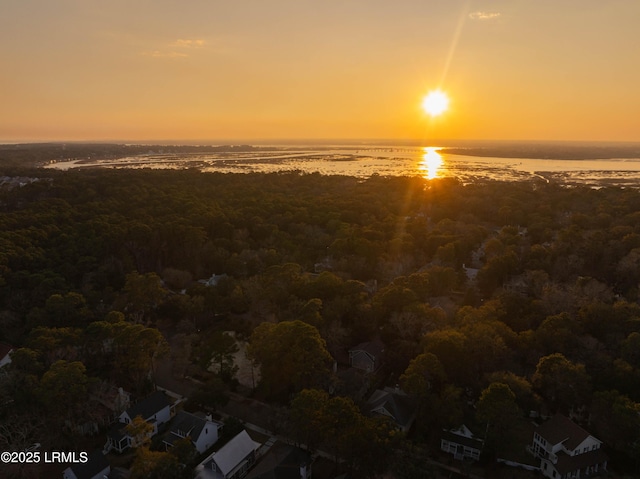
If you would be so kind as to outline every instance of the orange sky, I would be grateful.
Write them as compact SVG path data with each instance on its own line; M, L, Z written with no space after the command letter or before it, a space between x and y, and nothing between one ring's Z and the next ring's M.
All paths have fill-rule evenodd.
M0 141L74 140L287 139L316 138L610 140L640 141L640 38L637 27L640 11L639 0L504 0L500 1L440 0L232 0L55 0L4 0L0 11ZM433 121L419 107L428 90L440 87L451 97L450 111Z

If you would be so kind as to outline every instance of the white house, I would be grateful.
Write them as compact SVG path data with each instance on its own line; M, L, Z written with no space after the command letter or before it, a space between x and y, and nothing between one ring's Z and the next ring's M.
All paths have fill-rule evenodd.
M220 449L209 456L196 467L196 479L238 479L243 478L254 464L256 460L256 451L261 445L251 439L247 432L243 430Z
M484 441L478 438L464 424L457 429L449 430L444 430L441 439L441 450L447 453L453 454L454 458L458 460L472 460L479 461Z
M171 419L173 410L172 405L167 395L161 391L157 391L141 400L121 414L118 419L120 421L114 425L109 431L107 435L107 442L104 447L104 453L115 450L121 453L128 448L137 446L133 443L133 439L126 431L126 425L131 423L133 419L139 416L154 427L150 437L158 434L158 426L168 422Z
M204 452L216 443L219 437L219 431L222 427L222 424L212 421L210 417L202 417L183 411L179 411L175 416L170 426L169 432L163 440L167 449L173 446L176 441L180 439L189 438L196 449L201 455Z
M540 470L544 476L554 479L573 479L593 476L606 470L608 457L601 448L602 442L564 416L558 414L537 428L534 433L533 438L532 451L541 461Z
M76 463L67 468L63 472L63 479L103 479L109 475L111 471L109 463L101 451L94 451L88 455L88 461L85 463Z

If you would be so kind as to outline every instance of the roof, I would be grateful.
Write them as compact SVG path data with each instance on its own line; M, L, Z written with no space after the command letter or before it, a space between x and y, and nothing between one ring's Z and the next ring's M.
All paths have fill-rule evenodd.
M553 465L560 474L562 476L576 470L585 468L592 465L601 464L608 460L608 457L604 451L600 448L598 449L575 455L576 456L570 456L564 453L559 453L557 463Z
M76 463L70 466L71 469L78 479L87 479L91 478L110 466L110 465L107 459L99 449L88 454L88 461L85 463Z
M536 432L548 442L552 444L557 444L564 442L565 449L573 450L591 435L588 432L561 414L557 414L552 418L537 428Z
M452 443L458 444L479 450L481 450L483 445L483 441L479 439L465 436L460 434L456 434L453 430L444 430L442 434L441 438L448 441Z
M367 407L371 413L381 413L380 409L383 409L390 414L396 423L403 428L408 427L413 419L416 411L417 405L414 399L401 392L395 392L388 390L376 390L367 402Z
M119 423L114 423L109 429L106 435L114 440L114 441L119 442L127 436L126 431L126 425Z
M146 420L166 407L170 405L169 399L163 391L156 391L140 401L126 411L130 418L132 419L139 416Z
M0 359L1 359L8 355L13 349L13 347L9 344L2 342L0 342Z
M246 458L249 454L257 449L258 444L253 441L247 432L243 430L226 444L218 451L210 457L225 476Z
M378 357L384 352L385 346L380 340L375 340L373 341L365 342L361 343L354 347L349 350L349 352L363 351L369 354L374 357Z
M311 455L307 452L299 448L277 441L269 450L259 463L246 477L246 479L300 479L300 467L305 464L308 465L311 461Z
M185 411L179 411L176 415L171 423L170 432L182 437L186 436L190 436L193 441L197 440L208 422L211 422L217 426L218 424L212 422Z

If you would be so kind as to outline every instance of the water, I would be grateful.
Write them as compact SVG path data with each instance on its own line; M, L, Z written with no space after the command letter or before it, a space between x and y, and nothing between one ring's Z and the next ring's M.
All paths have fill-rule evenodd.
M536 179L547 181L555 180L565 184L616 185L640 186L640 158L576 159L544 159L507 157L520 155L517 151L505 149L505 156L474 156L473 153L485 154L482 150L469 149L469 154L459 154L461 150L435 147L389 146L364 145L352 146L324 146L281 146L244 152L217 152L208 154L172 153L155 152L143 155L107 160L78 159L53 163L46 167L61 169L93 167L175 169L193 168L208 172L239 173L257 172L264 173L295 171L328 175L345 175L366 178L376 174L383 176L421 176L427 179L453 177L465 182L488 180L517 181ZM567 155L565 147L561 154ZM545 150L545 155L554 150ZM611 150L615 154L621 151Z

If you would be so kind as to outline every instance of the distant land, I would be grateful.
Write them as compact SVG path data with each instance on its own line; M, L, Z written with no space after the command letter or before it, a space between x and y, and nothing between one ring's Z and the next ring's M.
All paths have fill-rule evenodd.
M532 141L453 141L441 140L437 141L403 140L328 140L272 140L200 142L192 141L152 142L61 142L0 144L0 166L23 167L40 167L55 161L74 159L90 159L95 160L110 159L147 154L151 152L202 154L208 153L239 152L281 151L289 146L298 149L303 146L312 146L316 149L341 147L354 150L366 146L423 147L432 146L443 147L448 154L487 157L571 160L640 159L640 142L580 142L568 141L564 142Z

